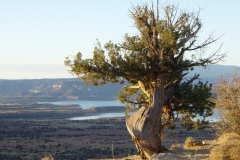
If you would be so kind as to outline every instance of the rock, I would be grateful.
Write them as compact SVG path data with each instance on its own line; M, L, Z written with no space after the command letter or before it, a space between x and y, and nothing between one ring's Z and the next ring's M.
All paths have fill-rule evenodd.
M155 154L152 156L151 156L150 160L174 160L178 158L175 154L171 153L158 153L160 154Z
M202 145L209 145L210 144L209 140L202 140Z
M178 149L179 148L183 148L180 143L176 144L172 144L170 148L170 150Z

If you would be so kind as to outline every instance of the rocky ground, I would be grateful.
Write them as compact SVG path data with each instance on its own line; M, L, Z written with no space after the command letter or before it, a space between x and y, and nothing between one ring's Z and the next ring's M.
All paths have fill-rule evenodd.
M168 151L167 152L153 155L150 160L210 160L209 156L210 154L210 150L216 145L216 141L209 141L210 144L202 145L188 149L184 149L183 145L184 145L183 143L175 144L176 148L173 148ZM133 155L131 156L126 157L115 159L116 160L141 160L141 158L137 155ZM103 159L106 160L114 160L112 159Z
M165 133L165 138L162 142L165 147L169 149L170 150L163 153L157 154L152 156L150 160L210 160L209 158L210 150L215 146L219 144L219 143L216 139L218 138L212 126L208 126L205 130L197 131L187 131L181 126L180 122L176 122L176 129L174 130L166 130ZM184 143L187 137L193 137L197 142L198 140L198 145L188 148L184 148ZM116 159L118 160L141 160L141 158L137 155L133 155L125 157L121 158Z
M48 154L52 155L54 159L81 159L112 158L112 146L114 149L115 158L126 159L136 159L138 158L136 150L129 134L126 129L125 122L125 118L105 119L101 119L85 121L74 121L66 120L65 118L83 114L83 116L90 114L94 114L108 111L112 108L98 108L94 107L87 110L83 110L78 106L57 106L42 104L36 104L22 105L15 104L11 105L0 106L0 116L0 126L1 130L0 135L0 156L4 157L15 156L16 158L23 157L25 160L30 159L34 159L38 160L45 155ZM206 160L209 156L210 150L213 146L216 138L215 132L211 126L208 126L205 130L199 131L187 131L181 127L180 122L176 122L176 126L175 130L165 130L165 137L161 144L170 150L168 152L155 155L153 155L152 159L180 159L195 160L202 159ZM188 149L184 149L183 146L184 142L187 137L192 137L200 141L207 141L207 145L200 145L194 148ZM113 107L112 110L117 111Z
M195 146L194 147L186 148L184 144L182 143L177 144L173 144L169 150L168 152L153 155L150 160L220 160L233 159L228 157L229 155L229 151L230 146L232 146L236 148L237 145L239 145L240 136L238 134L234 133L229 133L222 135L214 140L206 140L201 141L202 143ZM134 155L120 159L123 160L140 160L141 158L137 155ZM235 153L235 156L234 154L236 160L239 160L239 153ZM224 151L224 149L227 145L229 147L228 149ZM225 154L226 155L221 155L221 154Z

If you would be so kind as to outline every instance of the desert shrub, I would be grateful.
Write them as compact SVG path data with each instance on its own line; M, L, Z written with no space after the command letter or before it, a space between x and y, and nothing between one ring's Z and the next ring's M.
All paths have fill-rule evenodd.
M200 145L200 144L197 140L192 137L187 137L184 143L184 148L186 148L186 149L194 147Z
M40 159L43 160L54 160L54 159L51 155L47 155L49 156L46 156Z
M209 145L209 143L210 145L209 140L202 140L201 143L202 141L202 145Z
M239 160L240 158L240 144L238 141L238 144L223 144L219 146L214 148L211 150L210 159L213 160Z
M236 69L234 73L229 79L225 79L224 77L221 77L220 81L216 83L214 89L213 87L213 91L217 94L216 95L213 99L213 100L216 104L216 110L218 111L219 117L219 122L215 124L215 127L222 136L217 140L218 146L215 147L211 150L210 157L211 160L240 160L240 104L240 81L239 70Z
M181 148L181 144L172 144L170 148L172 150L176 149Z
M240 158L240 136L238 134L234 133L228 133L230 134L225 134L218 139L217 142L218 146L215 147L211 150L210 157L211 160L239 160Z
M229 79L227 79L223 77L221 77L219 81L215 83L215 88L214 86L213 90L216 95L213 99L213 100L216 104L216 111L218 112L219 118L219 123L217 123L217 127L221 134L222 133L230 133L232 132L237 133L240 135L240 88L240 80L239 71L240 70L236 69L233 75L231 75Z
M236 160L240 160L240 142L237 146L236 144L234 148L233 146L230 151L230 155L231 159Z

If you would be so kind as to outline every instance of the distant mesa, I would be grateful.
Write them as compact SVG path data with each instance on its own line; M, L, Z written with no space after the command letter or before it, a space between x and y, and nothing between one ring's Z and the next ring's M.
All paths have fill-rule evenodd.
M9 102L7 101L16 102L22 101L25 102L45 102L67 100L117 100L118 93L122 86L118 84L111 84L109 83L100 87L98 87L91 85L86 86L83 81L79 80L76 78L62 78L60 79L35 79L13 80L8 80L0 79L0 98L1 102ZM202 67L195 67L194 71L190 71L186 78L193 76L196 73L200 74L200 81L207 81L210 83L215 83L213 82L221 76L219 75L229 76L229 74L234 72L234 66L215 65L211 65L205 69Z
M88 109L84 110L84 112L99 113L103 113L107 112L111 113L120 112L124 112L126 108L124 107L126 106L103 106L101 107L96 106L92 107Z

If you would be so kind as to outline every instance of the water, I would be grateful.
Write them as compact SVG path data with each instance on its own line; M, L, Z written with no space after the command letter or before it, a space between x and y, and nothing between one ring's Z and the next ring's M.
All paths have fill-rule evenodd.
M118 101L87 101L71 100L66 100L68 101L64 101L50 102L39 102L43 104L43 103L47 103L56 105L69 104L76 104L81 105L79 106L83 109L88 109L92 107L110 106L124 106L126 105L122 104Z
M118 101L84 101L72 100L68 100L66 101L48 102L38 102L42 104L44 104L45 103L57 105L70 104L74 104L81 105L79 106L83 109L88 109L92 107L112 106L124 106L126 105L122 104ZM119 117L123 117L126 115L123 112L121 113L105 113L97 114L93 116L89 116L77 117L69 118L69 120L86 120L90 119L107 118Z
M110 106L124 106L126 105L122 104L118 101L86 101L72 100L68 100L66 101L48 102L38 102L41 103L47 103L56 105L69 104L78 104L83 109L88 109L92 107ZM100 113L93 116L88 116L78 117L68 118L71 120L86 120L90 119L107 118L119 117L123 117L126 115L123 113L104 113L100 114ZM207 116L207 120L212 121L217 121L217 117L218 117L216 111L212 116L208 117ZM196 117L199 118L201 119L201 117Z
M126 115L123 113L105 113L103 114L99 114L94 116L90 116L78 117L69 118L69 120L86 120L91 119L106 118L110 118L119 117L123 117Z

